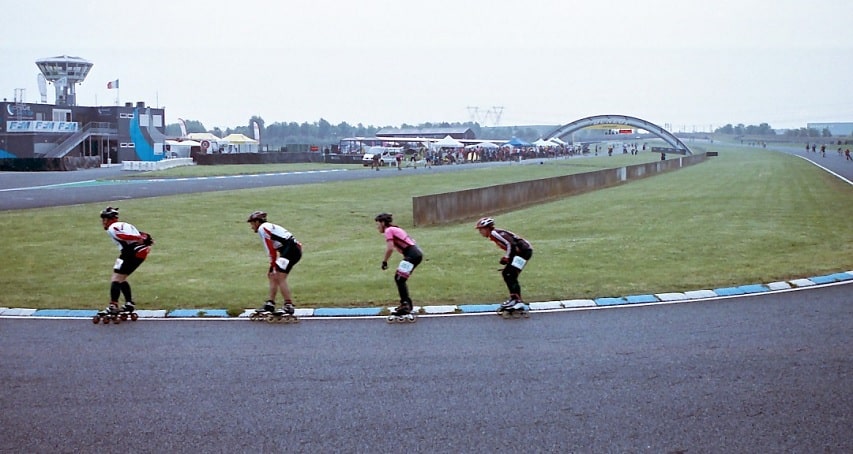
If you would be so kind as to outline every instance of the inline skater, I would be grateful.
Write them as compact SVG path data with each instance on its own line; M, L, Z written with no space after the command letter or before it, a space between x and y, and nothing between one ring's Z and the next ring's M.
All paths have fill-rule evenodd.
M280 292L284 299L283 312L292 317L295 311L287 279L293 268L300 260L302 256L302 246L288 230L276 224L267 221L267 213L262 211L256 211L251 213L247 220L254 232L258 234L262 241L269 258L268 278L269 282L269 298L262 307L257 309L257 313L265 311L272 314L276 313L275 306L276 293Z
M398 266L395 273L394 280L397 287L400 299L400 304L390 315L399 317L411 314L413 306L408 290L407 281L411 274L423 259L423 255L415 240L410 237L405 230L393 224L392 213L380 213L374 218L379 233L383 234L386 241L386 246L381 266L381 270L386 270L388 266L388 261L395 250L401 253L403 259Z
M120 256L116 259L111 277L110 292L110 301L109 305L102 315L110 314L114 315L123 311L131 313L136 309L132 297L131 287L127 279L146 259L154 243L152 238L149 234L139 231L134 225L119 220L119 210L110 206L101 211L100 215L103 228L114 242L120 251ZM124 296L125 302L124 306L119 310L118 302L120 294Z
M502 270L502 276L509 292L509 299L501 304L500 311L519 310L526 308L521 295L521 287L518 280L519 275L534 253L531 244L523 238L508 230L496 228L494 219L487 217L483 217L476 222L475 227L482 236L489 239L505 252L500 259L500 264L505 266Z

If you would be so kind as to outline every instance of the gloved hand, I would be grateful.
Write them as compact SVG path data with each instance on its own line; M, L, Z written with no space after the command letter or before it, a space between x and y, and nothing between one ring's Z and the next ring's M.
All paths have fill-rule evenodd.
M388 265L387 261L383 261L381 265L381 269L383 270L387 270L388 266Z
M145 237L142 243L143 245L148 246L153 245L154 243L153 239L150 234L146 233L143 233L144 238Z
M505 257L501 257L500 262L501 265L507 265L509 262L509 258L504 256Z

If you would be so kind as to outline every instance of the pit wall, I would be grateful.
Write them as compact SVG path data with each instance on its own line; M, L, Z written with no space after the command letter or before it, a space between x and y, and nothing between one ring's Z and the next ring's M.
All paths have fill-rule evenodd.
M98 168L101 164L100 158L96 156L67 156L60 158L14 158L0 159L0 171L69 171L92 168Z
M435 225L459 221L487 215L514 210L564 197L610 187L704 162L708 156L703 153L673 159L585 173L498 185L453 192L416 197L412 199L414 226L424 226Z

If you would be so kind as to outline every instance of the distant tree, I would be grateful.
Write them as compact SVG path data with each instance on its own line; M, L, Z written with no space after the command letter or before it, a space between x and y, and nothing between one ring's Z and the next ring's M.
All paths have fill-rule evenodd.
M732 125L731 124L727 124L724 126L716 129L714 133L727 134L734 134L734 129Z
M317 125L317 136L322 139L332 137L332 126L329 122L322 118L321 118Z

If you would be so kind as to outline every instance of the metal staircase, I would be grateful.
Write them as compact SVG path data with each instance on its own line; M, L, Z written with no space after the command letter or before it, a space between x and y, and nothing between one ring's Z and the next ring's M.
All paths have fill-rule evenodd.
M72 151L81 143L85 140L94 136L111 138L117 136L117 129L112 127L111 123L105 122L90 122L78 131L72 134L59 143L51 150L44 154L44 158L60 158L65 156Z

